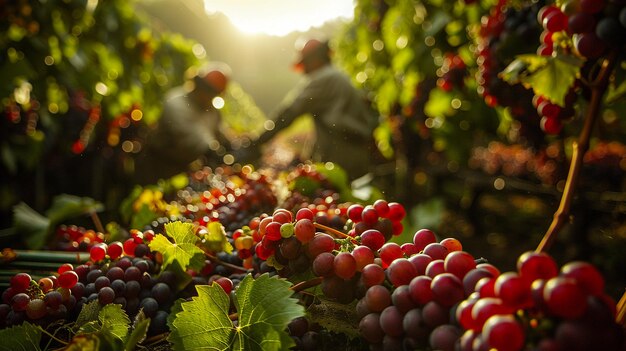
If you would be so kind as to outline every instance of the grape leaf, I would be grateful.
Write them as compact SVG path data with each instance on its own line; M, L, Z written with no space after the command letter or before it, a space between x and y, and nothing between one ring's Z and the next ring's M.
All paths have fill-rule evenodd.
M19 350L40 350L40 343L42 331L40 328L28 322L24 322L23 324L0 330L0 340L3 340L0 344L0 350L14 351Z
M136 349L137 344L141 342L145 339L149 325L151 320L145 316L145 315L141 309L140 311L134 319L132 329L125 343L125 351L132 351Z
M160 252L163 256L163 260L162 269L166 269L171 263L177 262L184 270L188 267L195 254L203 254L202 250L196 246L197 238L193 230L193 224L177 221L165 224L165 231L173 240L173 242L161 234L156 235L149 245L150 250Z
M233 248L226 236L225 230L223 226L220 222L209 222L207 225L207 232L204 238L203 244L211 251L214 252L221 252L232 253ZM205 262L202 260L202 264Z
M198 296L191 301L182 303L183 311L178 313L172 323L173 329L168 339L174 346L175 350L201 349L212 350L277 350L288 349L294 342L285 330L288 323L293 319L304 315L304 308L297 303L297 299L290 297L294 293L289 288L292 284L283 279L263 274L255 280L249 274L243 279L235 293L235 304L239 317L237 326L229 319L230 298L215 282L212 286L197 286Z
M98 317L100 322L102 325L102 330L107 332L116 337L123 340L128 334L130 321L127 315L120 304L108 304L103 307L100 312Z
M86 304L84 304L75 322L75 326L79 328L88 323L92 321L97 321L99 313L101 309L99 302L94 300Z
M565 97L574 83L576 79L582 64L581 61L571 59L562 55L556 57L527 54L519 56L501 72L500 77L510 84L520 83L527 88L532 88L535 95L544 96L553 103L563 106Z

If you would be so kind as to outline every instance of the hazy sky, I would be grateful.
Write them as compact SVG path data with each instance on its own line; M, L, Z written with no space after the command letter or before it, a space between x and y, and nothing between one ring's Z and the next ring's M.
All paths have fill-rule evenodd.
M273 35L285 35L292 31L305 31L311 27L321 25L327 20L339 17L352 18L354 8L353 0L205 0L205 7L208 13L221 12L228 16L231 22L243 32L250 34L263 33Z

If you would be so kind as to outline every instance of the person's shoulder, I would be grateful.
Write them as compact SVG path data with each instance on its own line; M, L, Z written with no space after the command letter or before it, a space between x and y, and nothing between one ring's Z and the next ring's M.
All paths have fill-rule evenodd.
M166 92L164 96L164 100L166 101L174 99L184 98L187 94L185 90L182 86L178 86L172 88Z

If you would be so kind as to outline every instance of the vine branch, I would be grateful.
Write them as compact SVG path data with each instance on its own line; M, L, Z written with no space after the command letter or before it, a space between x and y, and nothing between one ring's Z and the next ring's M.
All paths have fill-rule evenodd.
M584 125L578 138L573 144L573 152L568 174L559 206L554 214L553 219L548 229L537 248L535 252L543 252L549 249L554 241L557 235L568 220L571 206L579 178L584 156L589 147L589 143L595 122L600 113L600 108L603 96L607 88L609 80L614 66L617 60L616 52L612 51L610 55L603 61L597 76L589 84L591 91L591 97L590 102L585 112Z

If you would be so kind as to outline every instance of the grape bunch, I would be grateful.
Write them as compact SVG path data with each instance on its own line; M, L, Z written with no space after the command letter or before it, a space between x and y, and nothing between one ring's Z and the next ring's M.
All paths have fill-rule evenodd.
M93 245L104 242L104 234L91 229L87 229L81 226L71 225L63 225L58 226L56 230L56 236L53 242L52 249L64 251L75 251L88 252Z
M359 328L362 337L376 349L420 349L453 350L462 332L461 328L451 317L457 305L471 293L470 287L478 278L498 274L498 269L488 263L481 263L468 253L462 250L462 245L457 239L449 238L438 241L432 230L420 229L414 235L410 253L404 252L389 242L379 250L382 265L374 263L365 266L360 278L366 289L364 296L357 303L357 313L360 319Z
M71 311L76 307L77 301L71 290L78 281L78 276L72 269L72 264L62 264L58 270L58 274L42 278L36 281L27 273L18 273L11 277L9 286L2 294L2 302L0 306L0 327L7 327L20 324L26 321L45 327L56 321L66 319Z
M511 6L507 7L507 0L499 0L488 15L481 20L481 25L476 38L476 53L478 70L475 77L478 84L477 91L483 98L487 105L493 107L497 106L508 107L513 118L520 123L519 128L515 129L519 136L534 144L540 144L544 136L539 127L540 118L535 108L532 104L534 93L520 83L511 85L503 80L499 75L510 63L502 58L515 56L520 54L533 52L536 48L528 38L539 38L541 27L536 21L536 17L542 2L541 1L519 8Z
M563 265L560 269L552 257L547 254L531 251L523 254L517 259L517 270L498 274L482 272L483 277L478 280L473 280L474 286L470 295L459 304L455 312L456 321L465 329L459 340L460 351L465 351L494 349L510 351L523 350L529 345L533 345L538 350L624 350L624 330L615 322L616 312L616 304L604 291L605 282L599 271L592 265L586 262L574 261ZM467 273L478 275L477 270Z

